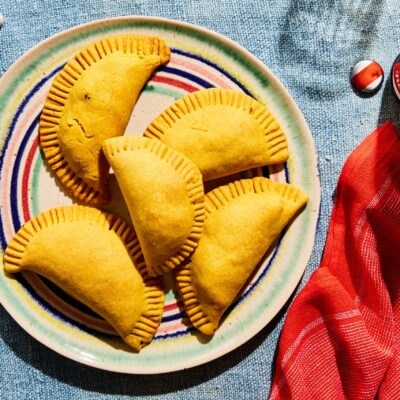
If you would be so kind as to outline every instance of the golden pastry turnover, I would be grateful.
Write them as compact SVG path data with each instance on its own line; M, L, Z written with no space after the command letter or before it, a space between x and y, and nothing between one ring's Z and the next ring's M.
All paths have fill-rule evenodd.
M146 137L158 139L178 151L184 154L199 167L205 181L264 165L278 164L288 160L288 148L285 135L274 117L266 107L257 101L241 92L237 92L224 89L214 88L197 91L186 96L177 101L157 117L147 128L144 134Z
M55 78L49 92L40 118L39 131L40 143L47 161L58 177L71 194L81 201L92 204L102 204L110 198L107 185L109 166L101 150L102 142L107 138L122 135L128 123L134 106L143 87L155 69L162 64L167 63L170 57L170 50L161 38L128 34L112 37L108 37L91 44L79 52L73 59L69 61Z
M223 314L235 299L263 257L288 223L307 202L307 197L301 190L290 184L273 182L267 178L257 177L258 178L240 180L215 189L205 195L206 216L202 235L197 248L188 262L175 269L175 279L187 313L193 325L206 335L213 335Z
M162 274L174 268L193 252L200 238L205 215L204 206L204 191L201 174L198 169L187 157L158 141L142 137L125 136L116 138L107 139L103 145L104 152L115 174L126 203L142 249L148 272L152 276Z
M67 206L51 209L40 214L29 221L18 231L5 250L4 267L6 272L12 273L29 270L44 276L75 298L89 307L111 324L126 343L134 349L138 351L151 341L160 323L164 305L164 294L160 280L148 276L138 241L134 232L124 221L112 215L93 208L82 206Z

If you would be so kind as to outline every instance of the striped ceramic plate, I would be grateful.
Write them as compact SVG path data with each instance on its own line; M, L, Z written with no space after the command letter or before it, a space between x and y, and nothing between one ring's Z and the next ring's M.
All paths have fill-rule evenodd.
M137 103L128 128L129 134L140 135L151 120L174 101L186 94L204 88L219 87L242 91L268 105L287 133L290 149L290 161L285 165L247 171L244 176L265 175L274 180L295 183L311 197L308 206L286 232L272 252L263 260L257 272L212 340L206 341L196 334L186 316L169 277L165 277L166 301L162 322L154 341L139 354L131 353L106 322L46 280L32 273L19 273L14 279L0 272L0 300L4 307L23 328L45 345L70 358L103 369L132 373L159 373L191 367L219 357L242 344L268 324L292 293L306 266L313 246L320 198L316 159L312 137L306 123L294 102L274 75L255 58L245 50L226 38L195 26L175 21L153 18L125 17L99 21L77 27L57 35L41 43L18 60L0 80L0 130L1 134L0 181L0 238L2 250L22 224L41 211L57 205L71 204L72 200L66 195L44 162L38 144L38 123L41 109L52 79L77 50L89 43L107 35L119 33L136 33L158 35L164 38L172 49L171 61L151 78ZM106 208L123 217L127 216L116 182L112 180L113 200Z

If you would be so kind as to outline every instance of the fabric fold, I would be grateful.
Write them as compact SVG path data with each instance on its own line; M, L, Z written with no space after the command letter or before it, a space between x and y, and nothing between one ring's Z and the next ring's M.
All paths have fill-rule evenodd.
M344 166L338 182L333 210L323 258L320 267L314 272L309 281L290 307L280 339L275 374L269 399L372 399L376 397L384 399L400 398L400 387L398 383L400 376L400 301L400 141L395 127L388 121L368 136L350 155Z

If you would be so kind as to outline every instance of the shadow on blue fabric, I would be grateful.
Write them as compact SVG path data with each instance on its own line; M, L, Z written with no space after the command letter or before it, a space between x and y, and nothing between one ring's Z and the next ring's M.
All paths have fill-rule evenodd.
M291 297L285 306L269 324L251 340L232 352L207 364L186 370L184 375L181 371L158 375L132 375L109 372L82 365L64 357L44 346L18 327L15 321L0 306L0 319L2 323L0 327L0 335L9 348L24 362L51 378L92 392L98 392L106 394L136 396L153 396L180 391L186 388L194 387L202 383L212 379L236 365L249 355L267 339L271 332L287 310L288 304L292 301ZM13 333L15 328L18 332L18 341ZM7 326L14 326L14 329L3 329ZM273 361L270 367L271 375L273 372ZM109 385L111 374L113 385ZM61 363L64 368L57 368Z
M343 78L341 70L349 68L348 59L354 55L354 64L369 45L374 35L382 8L382 0L372 0L351 2L346 0L333 2L316 1L306 2L299 0L293 0L286 15L283 29L279 41L279 47L281 51L281 65L292 70L287 72L291 75L295 85L302 89L311 99L318 100L323 96L333 99L342 95L341 91L334 89L342 86L340 82ZM327 91L326 82L327 78L333 83Z

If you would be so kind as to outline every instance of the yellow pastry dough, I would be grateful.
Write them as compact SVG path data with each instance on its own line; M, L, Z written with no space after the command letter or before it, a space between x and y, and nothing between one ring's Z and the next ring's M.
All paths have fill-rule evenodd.
M82 201L93 204L101 204L109 199L107 184L109 166L101 150L102 141L107 138L122 135L130 118L132 110L143 86L157 67L168 62L170 55L170 50L161 38L136 35L122 35L113 37L108 37L91 44L69 61L53 81L42 111L39 128L40 142L43 152L51 167L72 195Z
M187 313L194 326L206 335L213 335L223 314L236 297L262 258L284 228L293 217L307 202L307 196L299 189L289 184L273 182L266 178L259 177L254 179L240 180L218 188L206 194L205 199L206 217L202 236L198 246L188 262L175 269L175 278Z
M199 168L205 181L261 166L281 163L287 160L288 156L287 142L284 134L274 117L265 106L243 93L217 88L196 91L184 97L177 101L156 118L147 128L144 135L150 138L156 138L190 158Z
M138 351L146 344L151 341L160 323L164 305L164 294L160 280L148 276L138 241L134 232L125 222L109 213L83 206L66 206L45 211L29 221L20 229L8 245L4 257L4 267L7 272L13 273L25 270L30 270L46 277L75 298L88 306L109 322L116 330L127 344Z
M201 234L205 215L204 206L204 192L201 174L198 169L189 159L160 142L141 137L125 136L106 140L103 145L104 152L115 174L131 216L144 256L148 271L151 276L169 271L190 255L196 246Z

